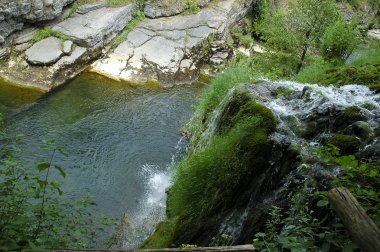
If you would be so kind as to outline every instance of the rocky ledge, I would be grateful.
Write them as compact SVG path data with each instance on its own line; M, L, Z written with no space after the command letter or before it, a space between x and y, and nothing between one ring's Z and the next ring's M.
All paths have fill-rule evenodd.
M136 5L132 3L121 7L107 8L105 1L101 1L66 10L65 18L59 18L50 22L41 24L51 35L37 42L35 36L41 28L39 23L8 36L7 45L0 45L0 76L13 82L22 85L33 86L45 91L51 90L79 73L92 63L91 67L93 71L118 80L124 80L138 84L153 81L159 82L163 86L170 86L183 83L190 83L198 76L199 70L203 63L220 64L232 54L226 42L228 35L229 28L246 15L254 0L226 0L213 2L195 14L183 15L152 19L146 19L130 32L125 40L112 51L108 43L125 28L137 10ZM200 0L196 3L201 7L207 5L210 1ZM151 7L148 2L144 10ZM62 12L62 6L58 5L59 11ZM66 0L65 3L74 2Z
M129 33L126 41L122 43L109 55L95 62L92 66L92 70L118 80L124 80L136 83L143 83L147 81L156 81L165 86L170 86L182 83L188 83L198 77L199 71L201 64L210 60L215 63L220 63L230 55L225 41L230 27L246 15L252 1L243 1L227 0L208 7L193 15L177 16L155 19L148 19L141 23L136 29Z

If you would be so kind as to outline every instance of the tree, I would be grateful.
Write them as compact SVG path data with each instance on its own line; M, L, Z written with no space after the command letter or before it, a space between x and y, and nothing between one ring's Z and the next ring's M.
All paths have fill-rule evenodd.
M293 72L298 73L304 64L307 56L310 51L319 51L321 46L321 42L327 27L336 22L341 16L334 4L333 0L298 0L295 4L289 5L288 9L278 9L268 13L264 19L256 27L262 35L262 38L274 53L268 53L269 58L277 57L282 61L288 62Z

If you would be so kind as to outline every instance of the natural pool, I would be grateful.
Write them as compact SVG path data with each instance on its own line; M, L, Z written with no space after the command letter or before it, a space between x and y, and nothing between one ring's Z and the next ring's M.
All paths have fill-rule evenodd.
M113 81L95 74L85 73L49 94L41 96L38 92L32 93L18 88L10 87L0 83L0 111L6 115L6 129L9 134L24 133L23 157L37 160L47 158L46 154L38 148L44 140L53 139L66 150L69 156L55 155L53 162L64 167L68 175L63 183L67 197L76 198L88 192L94 195L98 211L113 216L119 216L126 212L131 216L132 222L147 213L152 204L164 204L162 197L165 193L165 187L168 186L170 177L168 169L174 155L179 153L178 143L180 139L179 130L192 113L191 107L199 90L197 87L185 86L168 89L151 89L131 88L127 84Z

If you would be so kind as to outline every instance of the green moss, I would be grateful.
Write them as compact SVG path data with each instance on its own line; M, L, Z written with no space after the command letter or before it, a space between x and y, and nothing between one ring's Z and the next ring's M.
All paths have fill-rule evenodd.
M360 108L356 106L350 106L352 107L347 107L342 113L342 114L337 117L336 120L335 124L339 127L344 126L342 127L347 126L352 123L358 121L365 121L367 118L361 108Z
M62 40L63 41L68 39L68 37L61 33L53 30L50 28L45 28L40 30L33 36L32 40L34 44L46 38L51 37L56 37Z
M155 232L146 240L141 244L140 249L154 249L167 248L171 247L172 242L176 228L177 222L178 222L178 218L173 218L160 222L157 226Z
M337 134L330 137L323 142L327 144L333 145L339 148L340 152L344 155L348 154L352 154L356 152L359 148L361 145L361 141L356 137L351 135L347 135Z

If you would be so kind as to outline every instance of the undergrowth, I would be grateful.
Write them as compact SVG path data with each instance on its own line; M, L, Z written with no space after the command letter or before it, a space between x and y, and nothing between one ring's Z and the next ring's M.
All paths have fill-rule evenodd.
M63 41L68 39L69 38L65 35L50 28L45 28L40 30L33 36L32 40L34 44L44 39L52 36L60 39L63 40Z

